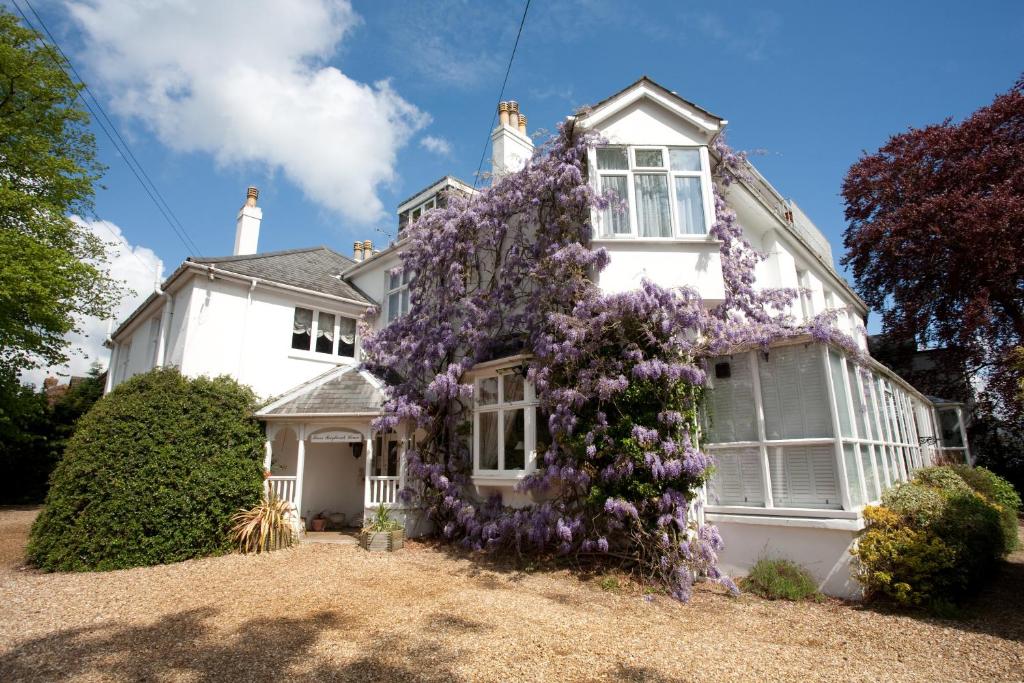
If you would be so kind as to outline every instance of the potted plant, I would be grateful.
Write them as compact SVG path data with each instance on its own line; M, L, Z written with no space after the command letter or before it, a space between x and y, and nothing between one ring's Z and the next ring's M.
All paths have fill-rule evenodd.
M401 549L404 543L404 529L398 521L391 518L387 508L381 503L368 524L364 526L360 534L360 545L365 549L372 552L381 551L392 551Z
M327 518L322 511L312 519L311 524L311 531L316 532L323 532L326 528L327 522Z

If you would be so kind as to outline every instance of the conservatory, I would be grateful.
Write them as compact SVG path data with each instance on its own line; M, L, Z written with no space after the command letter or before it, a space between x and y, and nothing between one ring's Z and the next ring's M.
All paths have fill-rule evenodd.
M723 528L723 536L731 540L723 557L725 565L748 566L763 554L785 556L805 564L835 594L854 594L858 588L850 582L848 548L863 525L861 509L880 500L883 491L896 483L910 479L915 469L954 457L963 463L967 458L960 406L944 403L941 408L882 365L869 358L860 366L838 349L803 336L765 351L752 350L714 359L709 364L709 389L705 415L705 449L715 456L716 468L707 490L706 517ZM939 415L952 409L957 421ZM961 444L959 450L944 444Z

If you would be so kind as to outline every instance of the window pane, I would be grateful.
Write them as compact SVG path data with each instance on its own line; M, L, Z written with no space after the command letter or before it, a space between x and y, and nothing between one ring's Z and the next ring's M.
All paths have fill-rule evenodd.
M403 269L401 278L402 284L407 284L412 281L414 274L411 270L407 270Z
M333 348L335 315L321 312L318 317L318 325L315 351L329 354L333 353Z
M735 356L715 359L708 365L711 369L723 364L728 366L728 377L714 377L714 388L707 393L708 442L752 441L758 438L756 419L756 409L753 390L753 379L750 369L749 357L745 354Z
M338 344L338 356L354 357L356 330L356 320L349 318L341 317L339 327L340 336Z
M401 292L401 300L400 307L401 315L404 315L408 313L410 309L410 293L408 289L403 289Z
M635 152L636 166L647 168L659 168L664 167L664 163L662 151L657 149L637 149Z
M397 289L400 285L402 276L401 271L395 270L390 272L389 277L389 281L388 286L389 290Z
M714 453L716 464L715 471L709 485L709 492L711 503L721 505L741 505L764 506L764 493L759 450L755 448L745 448L743 449L716 449Z
M297 307L294 314L292 343L291 345L293 349L309 350L311 339L313 312L312 310Z
M615 197L612 201L612 205L601 211L601 235L608 236L630 234L628 196L628 181L627 176L612 176L602 175L600 179L600 191L604 192L610 190L614 192Z
M634 176L639 230L640 237L669 237L672 235L667 174L638 174Z
M790 447L769 447L768 452L770 476L774 503L777 507L842 508L836 472L835 452L832 445L822 446Z
M832 437L831 420L828 408L828 397L820 353L820 347L812 346L807 348L794 346L772 349L766 359L764 354L757 354L758 360L767 438L778 439Z
M538 408L535 417L535 433L537 466L540 467L544 462L544 455L551 444L552 440L549 425L549 413L540 411Z
M479 440L479 467L483 470L496 470L498 466L498 412L486 412L478 415L480 429Z
M959 426L959 420L955 409L943 409L938 412L942 445L946 448L963 446L962 437Z
M524 378L517 374L507 374L502 377L504 384L503 391L504 389L503 400L505 403L521 401L524 400Z
M519 470L525 468L525 432L524 409L503 410L504 418L504 470Z
M497 403L498 393L498 388L497 384L498 378L491 377L480 380L479 387L479 395L476 402L480 405L492 405Z
M841 433L844 436L853 437L850 418L849 399L844 384L842 357L830 349L828 355L834 391Z
M705 217L700 177L675 177L675 199L681 234L705 234Z
M876 501L880 498L881 492L878 488L876 479L881 480L881 472L876 472L874 455L874 447L862 444L860 447L862 462L862 467L864 474L866 486L870 500L865 502Z
M699 150L692 148L669 148L670 167L674 171L680 171L699 172L701 169L701 164Z
M596 151L598 169L624 170L628 169L627 149L623 148L599 148Z
M855 507L864 503L864 501L861 489L859 472L857 466L857 460L856 447L852 444L844 444L843 448L845 464L849 486L849 495L851 503Z
M401 316L401 292L396 292L388 295L388 321L389 323Z

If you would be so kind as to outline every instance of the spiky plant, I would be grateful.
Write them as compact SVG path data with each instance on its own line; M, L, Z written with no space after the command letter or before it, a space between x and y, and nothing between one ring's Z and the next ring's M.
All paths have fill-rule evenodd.
M291 504L271 491L253 508L237 512L232 518L232 540L238 544L240 552L245 553L254 552L258 553L290 547L296 540L295 532L291 519Z

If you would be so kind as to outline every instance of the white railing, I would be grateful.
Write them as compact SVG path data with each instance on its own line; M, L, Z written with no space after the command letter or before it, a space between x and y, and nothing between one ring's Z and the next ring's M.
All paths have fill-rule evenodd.
M392 505L398 502L399 476L368 476L369 505L374 506L382 504L388 505Z
M297 476L271 476L268 480L269 489L277 498L282 499L294 504L297 484Z

